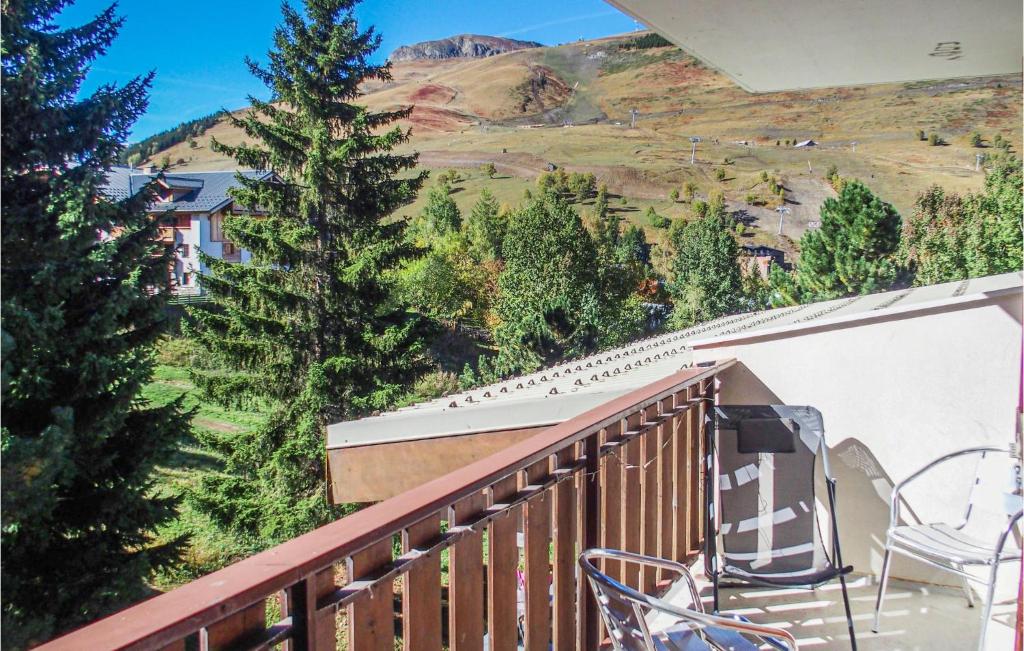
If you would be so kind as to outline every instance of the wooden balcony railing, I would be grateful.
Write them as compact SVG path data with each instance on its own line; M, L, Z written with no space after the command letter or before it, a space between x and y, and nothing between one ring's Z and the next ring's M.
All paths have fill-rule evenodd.
M704 515L700 467L706 411L714 399L716 375L729 364L686 369L544 431L501 452L48 643L42 649L314 649L395 650L397 637L405 650L482 651L486 633L490 651L515 651L521 631L526 649L595 650L601 638L598 611L576 567L580 550L596 546L614 547L685 561L693 560L701 547ZM650 591L663 578L630 566L604 568L628 584ZM525 594L522 620L517 612L517 593Z

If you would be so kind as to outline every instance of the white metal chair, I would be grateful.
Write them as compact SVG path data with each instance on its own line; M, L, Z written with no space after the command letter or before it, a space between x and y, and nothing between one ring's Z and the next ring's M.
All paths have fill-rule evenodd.
M975 472L962 521L955 525L944 523L924 523L900 524L901 493L907 485L947 461L977 455L980 463L988 454L1009 454L1008 450L997 447L982 446L964 449L939 457L895 485L892 492L890 522L887 532L885 550L872 630L877 633L880 627L880 617L887 585L892 552L898 553L960 576L969 606L975 606L968 580L979 580L969 572L970 568L988 567L987 593L978 648L983 651L987 625L990 618L999 567L1001 562L1021 560L1021 549L1006 549L1006 542L1022 517L1019 492L1015 500L1006 500L1007 524L994 541L978 539L965 531L974 510L975 487L980 483L981 475ZM1017 481L1020 482L1020 467L1015 464Z
M676 562L617 550L596 548L584 551L578 559L597 601L615 651L757 651L759 644L768 644L778 649L798 650L797 643L791 634L782 629L758 625L742 619L706 614L703 609L695 581L686 566ZM633 589L602 573L594 563L602 558L661 568L677 574L686 581L692 601L692 608L681 608ZM677 622L666 629L651 631L647 615L653 612L667 614ZM760 643L749 640L748 636L754 636Z

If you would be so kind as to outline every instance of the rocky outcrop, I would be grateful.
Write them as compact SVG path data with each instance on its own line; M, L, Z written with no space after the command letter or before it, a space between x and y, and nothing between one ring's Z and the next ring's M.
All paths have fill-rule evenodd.
M458 58L481 58L518 50L541 47L541 43L497 37L465 34L438 40L424 42L397 48L388 58L393 62Z

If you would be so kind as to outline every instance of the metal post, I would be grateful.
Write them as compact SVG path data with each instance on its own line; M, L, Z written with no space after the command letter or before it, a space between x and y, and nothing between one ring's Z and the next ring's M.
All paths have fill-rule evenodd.
M694 136L689 138L692 145L691 150L691 165L695 165L695 152L697 143L702 140L698 137Z
M778 234L782 236L783 230L784 215L790 212L789 208L784 206L780 206L775 210L779 215L779 219Z

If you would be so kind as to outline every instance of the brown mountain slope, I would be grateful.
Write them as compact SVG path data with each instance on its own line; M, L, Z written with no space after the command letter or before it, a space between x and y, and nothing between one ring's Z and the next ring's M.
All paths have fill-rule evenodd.
M505 201L513 205L547 163L594 172L631 205L623 215L637 222L648 204L673 218L684 214L686 207L666 201L669 190L688 181L697 184L699 196L719 188L735 208L749 213L764 235L775 231L777 219L770 209L747 204L747 199L766 190L758 180L761 170L781 177L787 185L787 200L793 212L783 232L794 238L816 217L819 202L831 192L821 177L831 164L843 175L860 178L903 213L909 212L918 193L934 183L959 192L980 188L983 176L975 170L975 154L985 151L970 147L968 134L978 130L988 142L999 133L1021 151L1021 80L1019 76L752 95L675 48L626 49L628 36L524 50L478 59L419 60L395 63L391 83L367 85L361 101L376 110L413 105L414 110L406 125L414 130L409 149L421 152L421 164L429 168L459 167L470 178L455 199L467 210L485 182ZM176 169L224 169L234 164L209 150L208 138L237 143L242 136L221 122L200 137L197 150L184 143L153 156L156 162L166 155ZM503 178L484 181L474 170L484 162L496 162ZM937 134L948 144L932 147L916 138L918 129ZM817 147L797 149L784 142L815 139ZM690 165L691 135L700 137L695 164ZM630 128L630 109L638 110L637 128Z

